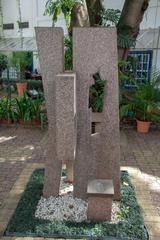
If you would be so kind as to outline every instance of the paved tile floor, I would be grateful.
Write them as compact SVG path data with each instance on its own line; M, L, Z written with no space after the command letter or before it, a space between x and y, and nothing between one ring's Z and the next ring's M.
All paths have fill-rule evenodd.
M143 211L145 222L149 230L152 240L160 240L160 130L153 130L148 134L145 135L139 134L133 129L126 129L121 132L121 166L128 169L133 178L133 182L135 183L136 192L138 199ZM10 128L0 127L0 208L3 208L2 203L6 200L10 190L19 176L25 168L31 164L38 163L43 163L39 149L40 142L45 134L45 132L39 129L15 128ZM34 152L35 148L39 153L38 157L35 157Z
M38 146L44 134L44 132L39 129L16 128L10 127L11 128L0 127L0 208L2 204L4 199L6 198L14 183L25 166L27 162L34 161L33 157L32 159L32 154L35 148L38 148ZM41 159L39 158L39 162L41 162ZM35 159L36 163L37 159Z

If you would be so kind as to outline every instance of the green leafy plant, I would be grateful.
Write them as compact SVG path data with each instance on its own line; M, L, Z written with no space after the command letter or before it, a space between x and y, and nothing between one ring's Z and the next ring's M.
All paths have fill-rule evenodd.
M65 37L64 40L64 44L65 50L64 48L65 52L65 70L72 70L72 54L73 56L72 49L72 41L70 37Z
M5 98L0 99L0 118L1 120L14 121L16 120L16 114L14 106L14 101L11 99L7 97L3 97Z
M159 110L160 104L160 91L158 87L159 85L159 79L156 78L149 82L145 84L139 85L137 85L137 90L131 95L127 97L126 98L126 103L120 107L120 113L121 117L125 116L129 111L133 111L135 113L135 117L140 120L145 121L153 121L156 119L160 119L160 114Z
M112 24L116 26L117 25L120 18L121 12L119 9L106 9L104 7L101 13L102 23L103 26L108 26L109 24L109 27L111 23Z
M26 122L31 122L33 119L38 121L42 123L45 121L44 112L42 108L43 102L44 101L43 98L41 98L33 99L29 97L25 94L23 97L15 98L15 103L16 101L15 107L17 115L17 119L20 120L22 120Z
M124 25L122 26L117 26L117 34L118 32L117 41L118 47L123 48L130 49L128 48L135 47L136 41L137 40L133 37L132 36L133 28L128 25Z
M0 78L2 74L2 73L7 67L8 63L8 59L6 55L2 54L0 54Z
M26 93L23 97L15 98L16 105L15 108L16 106L17 119L20 120L27 121L31 121L31 102L30 97L29 99L26 95Z
M28 66L30 66L32 62L32 59L31 52L13 52L13 54L11 60L11 65L16 68L16 69L18 76L18 82L22 82L26 81L25 78L25 72Z
M43 92L43 85L42 80L27 80L27 89L30 90L37 90L39 93L40 91Z
M40 121L41 119L41 115L43 114L42 107L43 99L41 98L36 98L38 99L33 99L31 100L30 98L30 103L31 107L30 109L31 115L31 119L35 119Z
M75 0L48 0L46 3L45 10L44 14L47 15L52 16L52 20L54 25L57 21L60 14L63 13L64 15L67 27L68 29L70 25L70 21L71 11L75 3Z
M93 112L102 112L103 108L104 91L105 81L101 79L99 74L97 71L97 73L93 75L94 81L95 79L95 84L94 84L90 87L89 98L89 107L91 107Z

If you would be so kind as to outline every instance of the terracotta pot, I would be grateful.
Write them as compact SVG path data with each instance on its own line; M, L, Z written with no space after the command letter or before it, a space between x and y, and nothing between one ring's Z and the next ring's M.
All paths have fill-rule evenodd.
M0 119L0 124L3 124L8 125L9 123L9 126L12 122L11 119Z
M40 120L38 119L32 119L31 121L31 125L40 125Z
M23 119L19 119L19 124L24 125L30 125L31 123L31 121L24 121Z
M136 120L137 124L137 131L140 133L148 133L150 126L151 122L144 121Z
M24 94L26 91L27 87L27 83L16 83L18 94L20 96L24 96Z

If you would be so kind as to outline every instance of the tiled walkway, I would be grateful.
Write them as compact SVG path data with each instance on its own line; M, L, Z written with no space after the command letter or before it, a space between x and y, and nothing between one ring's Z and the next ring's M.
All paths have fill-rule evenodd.
M151 240L160 240L160 131L152 131L146 135L142 135L135 132L137 131L131 130L123 130L121 133L121 166L127 169L133 178L139 203L142 208L146 225L149 229ZM19 184L15 183L19 176L23 179L22 183L27 182L27 174L31 174L32 170L37 167L37 163L43 163L40 152L36 159L33 154L33 150L39 151L39 145L41 140L45 133L38 129L8 128L0 127L0 209L0 215L4 204L12 187L19 190Z
M26 165L27 162L33 161L32 156L32 154L35 148L37 148L44 134L44 132L38 129L17 128L9 127L11 128L0 127L0 208L3 202L3 200L8 197L7 196L17 178ZM38 160L41 161L40 157Z
M121 166L127 166L129 171L133 176L133 180L135 184L136 191L139 203L142 208L145 222L149 230L150 235L152 240L160 240L160 131L156 130L152 131L148 134L144 135L140 134L133 130L124 130L121 133Z

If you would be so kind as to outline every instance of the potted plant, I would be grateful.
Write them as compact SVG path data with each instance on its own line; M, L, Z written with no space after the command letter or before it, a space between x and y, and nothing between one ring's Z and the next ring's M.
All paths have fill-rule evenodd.
M30 66L32 61L31 62L31 57L29 52L14 52L12 57L11 60L12 65L16 68L17 74L17 82L16 84L19 97L20 96L24 96L25 93L27 89L27 85L26 74L26 72L28 76L28 70L27 70L29 66Z
M19 96L24 96L25 93L27 89L27 82L23 79L19 79L16 83L17 91Z
M41 98L36 98L38 99L33 99L31 102L31 124L34 125L40 125L41 123L41 118L43 113L42 109L43 99Z
M156 119L160 118L160 116L156 110L157 109L159 109L160 103L160 91L158 87L158 81L156 80L157 81L152 80L151 82L137 86L137 90L131 95L127 97L126 98L126 103L120 107L120 113L122 118L123 116L131 111L133 111L136 119L137 125L137 131L141 133L147 133L149 130L151 122L155 120Z
M8 59L6 55L2 54L0 54L0 78L2 76L2 72L6 69L7 69L8 61Z
M9 98L5 97L1 99L0 102L0 123L3 124L11 124L15 119L15 115L12 103L12 100Z
M27 125L31 123L31 102L30 98L28 98L25 94L23 97L15 98L16 106L16 111L18 122L23 125L24 125L28 124Z

